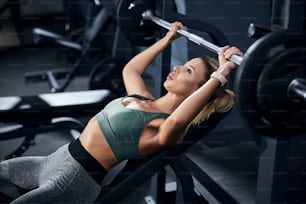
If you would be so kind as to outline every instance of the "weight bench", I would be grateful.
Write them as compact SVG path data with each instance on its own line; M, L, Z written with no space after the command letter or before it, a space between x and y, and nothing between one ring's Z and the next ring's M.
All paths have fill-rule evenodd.
M5 124L0 127L0 141L21 137L25 137L23 143L12 153L5 158L7 159L13 157L19 156L26 151L31 144L33 144L33 140L37 134L61 130L69 130L74 129L80 131L84 129L84 124L75 118L81 117L92 116L101 110L108 102L116 97L110 90L103 90L80 91L76 92L51 93L27 96L16 96L0 97L0 123Z

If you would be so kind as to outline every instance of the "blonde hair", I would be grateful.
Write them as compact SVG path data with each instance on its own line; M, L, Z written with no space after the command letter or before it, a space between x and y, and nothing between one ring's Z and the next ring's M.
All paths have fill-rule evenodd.
M204 120L210 118L208 117L214 113L219 112L219 113L228 112L233 106L235 102L235 99L233 91L229 90L224 85L223 87L219 87L209 101L198 114L190 123L187 127L186 131L190 128L200 123ZM206 65L207 67L207 72L205 72L205 77L206 81L209 79L211 74L218 69L219 65L218 61L215 59L207 56L204 56L200 57ZM201 85L206 82L204 82L199 85Z

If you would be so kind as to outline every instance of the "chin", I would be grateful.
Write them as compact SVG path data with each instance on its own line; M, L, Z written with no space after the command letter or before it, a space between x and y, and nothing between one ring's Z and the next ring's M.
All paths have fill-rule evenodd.
M163 88L167 91L169 91L169 85L168 85L166 80L163 84Z

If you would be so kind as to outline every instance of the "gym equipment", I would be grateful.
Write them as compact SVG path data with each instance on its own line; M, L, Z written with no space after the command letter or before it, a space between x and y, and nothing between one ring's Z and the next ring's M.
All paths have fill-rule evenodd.
M12 20L14 20L16 22L20 21L21 17L20 12L20 2L17 0L6 0L5 2L3 1L1 2L2 4L0 8L0 15L2 15L5 11L10 10Z
M16 96L0 97L0 123L8 123L8 125L0 129L0 140L7 140L20 137L25 137L25 138L21 145L13 152L5 157L8 158L19 156L28 149L30 145L35 144L34 139L37 134L47 132L62 130L69 130L73 129L82 131L84 127L84 124L74 118L84 116L92 116L100 110L110 101L116 97L111 91L104 89L106 90L98 90L74 92L52 93L28 96Z
M143 44L145 45L154 43L154 29L145 23L146 20L153 22L157 25L169 30L170 28L170 23L164 20L153 15L152 8L152 2L148 1L135 2L135 1L130 0L128 1L120 1L117 8L117 17L118 23L123 33L133 42L137 44ZM221 48L212 43L193 33L181 29L177 31L179 33L187 38L191 41L213 52L218 54ZM238 65L242 62L242 57L234 55L229 59Z
M103 60L102 60L96 64L95 64L90 73L89 78L89 86L91 90L100 89L107 89L111 91L119 96L122 96L126 94L126 93L122 77L122 71L125 65L127 64L128 60L121 58L107 58Z
M259 153L254 155L251 144L254 143L243 144L239 142L236 147L225 147L226 151L216 150L209 160L209 152L200 148L195 150L193 155L187 155L187 161L186 165L194 175L216 199L222 203L299 203L305 201L305 181L299 170L305 169L305 149L303 143L305 139L305 66L305 30L279 30L274 33L268 29L260 30L256 25L254 38L261 38L251 46L245 54L244 60L238 69L235 81L235 91L240 111L245 117L251 128L253 134L263 142L258 148ZM290 1L273 1L272 10L286 11L282 14L272 16L272 22L283 26L273 25L271 28L288 26L287 22L289 13L286 12ZM242 159L246 156L254 160L250 165ZM231 138L230 132L224 131L227 137ZM239 168L232 169L236 161ZM245 177L253 177L250 183ZM285 126L291 124L291 127L280 127L282 123ZM237 147L246 149L243 151L237 150ZM247 135L240 131L238 135ZM260 137L267 134L271 137ZM236 152L233 156L229 152ZM292 158L299 158L298 161ZM275 22L284 20L284 22Z
M160 166L164 166L170 163L171 166L175 166L177 169L178 174L187 185L183 185L185 188L182 193L185 195L192 194L191 189L193 188L189 185L191 177L188 170L182 170L177 168L179 166L184 167L179 161L175 160L180 152L175 152L175 148L180 148L180 144L179 146L161 153L162 154L155 155L147 160L128 161L128 165L122 172L116 180L109 185L103 188L103 192L98 200L99 203L104 203L114 202L121 199L128 192L136 187L140 184L145 180L150 177L155 173L160 170ZM290 89L289 93L293 93L297 94L297 98L301 98L298 93L303 93L303 79L293 79L289 84ZM203 127L196 127L195 130L200 131L195 135L203 137L205 129L200 129ZM186 139L182 145L194 144L195 141L193 141ZM193 140L194 136L191 132L192 136L188 133L186 137ZM192 203L191 200L185 200L185 203ZM166 154L165 152L170 152L170 154ZM188 196L184 197L188 199Z
M92 47L92 43L97 41L100 30L106 30L106 28L111 21L111 12L103 6L98 6L90 2L85 5L87 8L86 14L84 16L85 19L81 26L73 29L71 24L75 24L78 22L67 22L65 26L71 30L68 34L64 36L42 28L37 27L32 30L34 44L48 44L52 46L63 46L63 48L69 48L60 50L66 54L68 59L71 63L75 63L79 58L85 57L95 57L95 51L99 49L103 50L105 47L101 42L102 46L96 47L98 46ZM81 21L81 20L67 14L67 19L71 18L74 20ZM68 10L77 9L70 5L69 5L67 9L67 13L72 12ZM94 17L93 14L95 9L98 10L96 15ZM99 54L100 56L104 54L103 52Z
M306 64L306 33L299 31L282 30L275 32L269 33L262 37L249 47L244 56L244 59L241 65L237 70L234 87L239 109L241 113L251 127L264 135L277 138L283 138L295 136L305 132L306 122L306 99L305 94Z
M106 48L105 44L103 48L92 47L102 29L105 30L112 26L113 19L112 18L111 11L102 6L100 10L91 23L85 31L81 42L72 40L73 33L69 38L40 28L33 29L34 39L36 43L43 41L62 46L69 49L68 57L74 60L72 63L72 67L67 69L59 69L44 71L38 71L27 73L25 75L26 82L38 82L48 80L50 87L52 93L64 91L74 78L76 76L82 74L89 74L93 72L97 73L97 66L100 66L99 71L109 73L109 68L115 69L120 68L120 74L115 76L116 71L112 72L114 77L118 80L122 78L121 73L122 59L117 59L114 55L110 55ZM104 78L99 88L107 89L113 85L106 83L109 81ZM113 65L111 68L108 63L105 66L100 62L112 59ZM96 82L89 81L89 89L95 89L95 87L90 86ZM64 79L60 84L58 79ZM76 31L73 35L77 35ZM78 54L74 54L77 50ZM118 85L121 89L123 87ZM95 70L92 70L93 66ZM102 86L103 84L108 86Z
M253 37L251 38L260 39L258 38L262 37L270 32L272 32L271 30L262 26L256 25L254 23L250 23L249 25L247 35L248 33L248 37Z
M149 24L145 24L142 20L142 13L150 8L154 8L156 2L152 1L138 1L136 6L132 0L126 1L119 1L117 7L116 11L117 19L117 23L120 28L121 32L125 35L127 39L137 45L145 46L149 46L155 42L156 38L154 30Z
M201 37L193 33L180 29L177 32L183 36L187 37L188 39L189 40L217 54L219 53L221 48L216 45L205 40ZM150 10L146 10L142 15L142 17L146 20L150 20L166 29L170 30L170 23L164 20L153 15L152 11ZM242 61L242 57L234 55L230 58L230 60L238 65L240 65L241 61Z
M237 96L240 107L240 111L250 125L264 135L278 138L301 134L306 125L305 116L305 77L305 52L306 48L305 41L306 37L304 32L298 31L279 31L271 32L267 29L261 29L258 27L250 26L257 29L257 38L259 34L263 37L257 40L248 50L245 57L233 56L230 60L239 65L238 72L235 82L235 92ZM119 26L129 39L136 43L143 44L147 44L151 43L154 35L154 27L147 25L146 20L167 29L170 29L170 23L153 15L152 11L153 7L151 1L130 1L120 1L117 10L117 17ZM215 53L218 53L219 47L209 42L194 34L184 30L178 30L179 33L198 45L202 46ZM297 78L301 78L293 83L289 86L290 82Z

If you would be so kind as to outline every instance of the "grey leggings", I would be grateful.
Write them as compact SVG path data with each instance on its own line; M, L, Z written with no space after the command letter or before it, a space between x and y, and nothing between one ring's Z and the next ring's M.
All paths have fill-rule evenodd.
M8 180L10 182L24 189L32 190L15 199L12 203L60 203L93 203L99 195L101 188L76 160L72 157L68 149L68 145L64 145L51 155L44 157L21 157L0 162L0 179Z

